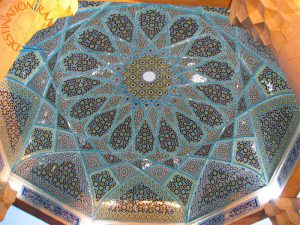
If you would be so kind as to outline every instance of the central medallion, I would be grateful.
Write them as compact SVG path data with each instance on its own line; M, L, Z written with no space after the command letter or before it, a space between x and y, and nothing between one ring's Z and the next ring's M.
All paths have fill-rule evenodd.
M144 76L142 76L145 81L149 82L153 82L156 78L156 74L154 72L150 71L146 71L143 75Z
M161 99L163 95L168 94L168 87L172 85L172 71L171 66L167 63L166 59L160 58L154 55L148 56L146 55L141 58L133 61L127 66L125 71L123 74L124 79L122 83L126 85L128 93L132 94L134 97L143 101L148 100L152 101Z

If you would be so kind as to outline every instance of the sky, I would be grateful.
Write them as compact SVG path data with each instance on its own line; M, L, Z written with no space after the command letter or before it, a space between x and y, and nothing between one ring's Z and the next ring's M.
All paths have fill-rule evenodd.
M4 221L0 222L0 225L48 225L48 223L43 222L43 221L36 218L14 206L11 206L8 211L5 217Z
M265 219L251 225L272 225L271 220L270 222L269 218L267 218Z

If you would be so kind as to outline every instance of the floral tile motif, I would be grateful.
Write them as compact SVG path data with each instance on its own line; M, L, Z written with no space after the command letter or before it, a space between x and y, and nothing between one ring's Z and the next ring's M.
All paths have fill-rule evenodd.
M113 164L118 163L122 161L120 158L115 155L111 154L102 154L102 155L109 164Z
M61 35L59 35L54 38L49 39L49 40L37 45L39 48L44 50L39 53L43 56L44 56L44 59L48 59L49 58L56 52L59 47L60 42L61 38Z
M209 212L212 212L223 206L228 202L238 199L241 195L245 195L254 191L266 185L262 177L259 176L255 173L248 169L239 167L224 163L210 161L206 166L196 191L191 208L190 216L190 220L196 219L196 218Z
M165 161L164 160L164 164L170 167L175 169L176 168L182 163L183 159L182 157L173 157L169 159Z
M92 209L92 201L89 188L88 187L88 182L87 175L85 174L83 165L78 153L55 153L53 154L41 155L36 157L32 157L27 160L20 163L17 167L14 172L38 187L43 189L49 194L53 195L61 201L69 205L75 209L91 217Z
M10 163L14 164L20 152L25 139L30 132L30 128L34 121L34 116L38 113L38 109L39 103L38 97L31 92L26 89L19 88L19 84L14 82L6 81L0 84L0 128L2 136L1 140L7 157L9 162Z
M214 159L219 160L230 162L231 161L232 151L232 141L220 141L215 144L213 151L210 157L210 158Z
M137 160L133 162L133 166L134 165L138 168L142 170L148 169L147 168L152 166L153 164L153 162L151 160L147 159L140 159L142 160Z
M125 182L131 177L137 173L138 173L138 169L137 171L132 165L128 164L120 164L122 165L118 165L111 167L111 169L114 173L117 178L122 182Z
M244 165L257 170L260 172L261 167L260 164L256 148L256 143L254 139L247 138L249 139L237 139L235 142L235 147L234 145L235 151L235 161L240 164Z
M29 141L27 144L24 154L24 156L33 155L31 154L45 152L50 151L53 149L54 141L54 134L52 129L46 129L42 127L35 127L32 133Z
M236 136L236 137L249 136L253 136L253 131L251 127L251 123L250 118L248 113L246 113L244 114L238 118L237 119Z
M212 148L212 144L208 144L210 145L206 145L202 146L194 152L194 156L200 156L204 157L208 156L209 153Z
M92 152L83 152L82 155L83 160L88 173L95 171L100 169L106 165L100 157L98 153Z
M45 90L49 80L49 75L47 71L44 66L44 68L37 72L28 85L28 87L37 93L43 96Z
M299 123L300 113L300 108L296 105L295 100L292 96L281 96L255 108L251 111L259 143L265 166L267 170L267 174L269 178L274 171L285 151Z
M57 134L57 141L56 150L59 151L65 151L76 150L78 149L76 143L74 136L70 133L61 131L58 131Z
M56 103L56 90L53 84L51 83L48 88L46 96L48 101L53 105L57 104Z
M97 215L97 219L128 221L135 221L144 222L148 221L169 222L174 222L183 221L183 211L179 204L170 196L166 190L142 174L131 179L121 188L115 191L110 195L110 199L105 200L99 208Z
M226 127L223 132L220 138L232 138L234 134L234 123L232 123Z
M172 169L169 168L165 166L161 165L156 165L154 166L148 170L147 171L146 173L157 181L163 183L166 181L172 172Z
M111 190L117 187L117 183L109 170L104 170L93 174L92 174L90 179L91 179L92 188L94 193L94 198L97 203L99 203L102 199L103 201L104 196L108 194Z
M40 110L39 115L37 119L36 123L41 125L45 125L49 127L54 127L55 125L56 117L55 112L55 108L51 105L45 101L42 106Z
M262 68L257 77L257 80L262 89L269 95L272 95L280 93L289 91L288 83L287 82L285 78L284 78L271 68L268 66L264 66L266 67Z
M26 45L29 46L33 46L37 45L46 40L51 38L61 32L63 28L66 23L66 18L60 18L62 19L58 19L53 26L49 27L49 29L44 29L41 31L35 34L31 39Z
M251 83L247 86L246 90L246 94L248 101L248 108L250 108L258 104L266 99L263 93L255 83Z
M66 130L70 130L69 123L68 121L63 115L59 114L58 117L58 128Z
M33 52L29 52L19 57L18 58L14 63L10 69L9 72L8 76L11 76L20 81L23 82L27 80L28 80L42 64L42 62L41 58L37 53Z
M98 7L104 4L102 3L104 2L99 1L101 2L96 2L84 1L80 1L79 4L79 8L91 8Z
M189 158L186 162L183 163L179 170L184 172L190 175L195 179L193 180L197 180L202 169L205 163L205 160L193 158Z
M241 60L243 64L248 70L251 74L255 74L261 65L262 64L262 60L256 57L249 51L245 48L240 48Z
M220 216L215 221L224 220L233 213L222 214L216 212L267 184L263 177L270 179L287 149L299 123L299 109L282 73L269 51L259 44L252 41L244 30L229 25L228 10L218 8L80 1L77 15L57 20L54 25L35 34L26 46L32 50L21 53L7 75L7 79L0 86L0 129L6 156L14 174L26 180L38 190L49 194L69 208L99 220L129 221L151 223L186 223L200 219L209 212ZM282 184L293 166L287 165L280 178Z
M190 200L192 192L194 188L194 182L190 179L188 177L177 174L176 174L167 182L166 186L179 200L183 206L187 206Z

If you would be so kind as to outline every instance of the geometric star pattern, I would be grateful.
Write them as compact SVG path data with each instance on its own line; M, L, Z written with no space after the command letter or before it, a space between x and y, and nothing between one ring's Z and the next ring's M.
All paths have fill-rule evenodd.
M158 5L127 4L92 2L80 2L80 7L76 15L58 20L53 26L39 32L26 44L26 50L22 51L10 70L8 76L0 86L0 115L4 122L0 124L0 131L5 137L3 144L7 159L15 175L30 184L37 191L49 195L61 205L65 205L71 210L100 221L105 220L153 223L186 223L200 219L208 213L216 212L268 184L288 146L299 123L300 111L282 73L268 50L256 43L250 41L246 31L229 26L226 9Z

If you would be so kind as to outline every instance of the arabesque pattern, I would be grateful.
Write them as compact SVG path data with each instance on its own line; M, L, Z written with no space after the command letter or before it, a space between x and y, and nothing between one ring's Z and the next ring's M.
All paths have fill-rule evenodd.
M300 111L283 75L268 50L257 44L247 42L248 38L246 31L230 26L225 9L155 5L106 3L81 3L81 7L75 16L58 20L53 27L39 32L28 42L26 51L21 53L11 69L5 81L0 87L0 116L5 120L0 120L0 132L5 136L4 146L8 160L15 175L25 180L39 192L46 193L68 208L99 221L126 221L152 223L185 223L201 220L206 214L215 212L268 184L299 123Z

